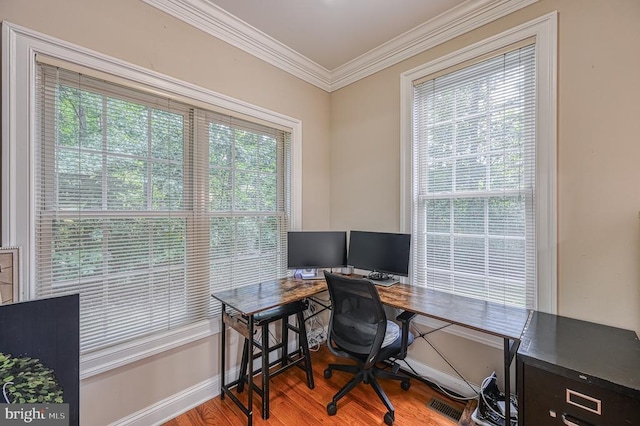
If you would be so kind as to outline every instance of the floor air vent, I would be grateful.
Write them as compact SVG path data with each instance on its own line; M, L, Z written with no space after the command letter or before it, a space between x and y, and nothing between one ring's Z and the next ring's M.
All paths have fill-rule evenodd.
M442 414L447 417L448 417L457 422L459 421L462 416L462 411L452 406L441 400L434 398L427 404L427 407Z

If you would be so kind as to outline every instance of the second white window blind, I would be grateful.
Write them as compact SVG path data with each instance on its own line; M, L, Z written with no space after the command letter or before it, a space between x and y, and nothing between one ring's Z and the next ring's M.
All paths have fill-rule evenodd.
M413 279L415 284L453 293L516 306L530 307L534 304L535 272L535 48L530 45L418 84L414 86L413 131L413 218L412 231L414 238Z

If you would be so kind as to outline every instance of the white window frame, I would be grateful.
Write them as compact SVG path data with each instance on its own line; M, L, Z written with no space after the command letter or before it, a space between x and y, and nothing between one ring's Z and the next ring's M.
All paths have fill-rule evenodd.
M405 72L401 76L401 153L401 186L400 190L401 228L405 232L411 232L412 216L412 144L413 126L412 117L414 81L524 40L535 37L536 77L536 189L537 193L536 216L536 239L537 273L536 305L535 309L555 314L557 310L557 96L557 12L553 12ZM453 333L496 347L502 347L501 341L454 328Z
M235 113L244 118L268 123L291 130L291 229L300 229L302 217L301 205L302 171L302 121L292 118L126 62L4 21L2 25L2 176L1 196L2 208L2 246L22 246L22 279L17 300L28 300L32 297L35 273L34 265L29 261L35 257L34 238L34 187L35 96L36 55L40 54L125 79L144 88L153 87L182 99L190 100ZM220 331L220 318L196 322L177 330L136 340L82 356L80 362L80 378L83 379L173 348L216 334Z

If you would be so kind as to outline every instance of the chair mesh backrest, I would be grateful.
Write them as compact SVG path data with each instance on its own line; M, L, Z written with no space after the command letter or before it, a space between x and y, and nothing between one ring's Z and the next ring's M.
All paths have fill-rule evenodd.
M385 312L374 284L370 281L365 279L353 279L325 272L325 276L330 295L332 307L329 334L330 339L340 348L349 352L359 354L368 354L368 363L375 362L375 358L379 352L386 332L387 320Z

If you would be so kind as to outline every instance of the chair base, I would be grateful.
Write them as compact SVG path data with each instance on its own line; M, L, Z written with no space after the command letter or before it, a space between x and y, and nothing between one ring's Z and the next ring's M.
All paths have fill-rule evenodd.
M387 413L385 413L384 420L385 424L392 425L395 419L395 412L392 404L376 378L383 378L397 380L401 380L401 388L406 391L410 388L410 381L408 377L393 371L390 372L376 367L369 369L365 369L358 365L330 364L324 371L324 378L330 379L334 370L346 372L355 376L341 388L334 396L332 400L327 406L327 413L331 416L337 414L337 402L354 388L361 382L371 385L379 398L384 404L387 409Z

